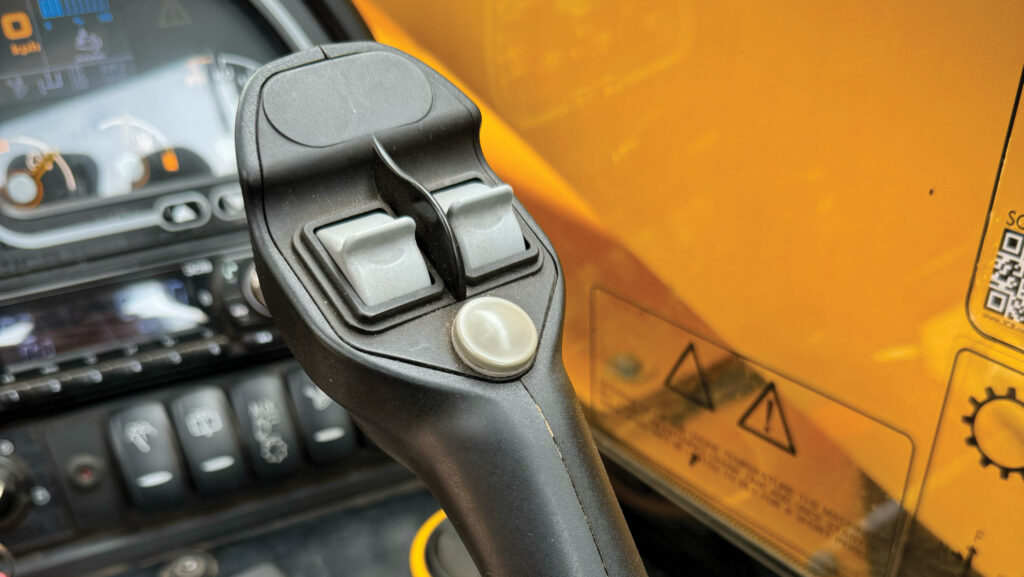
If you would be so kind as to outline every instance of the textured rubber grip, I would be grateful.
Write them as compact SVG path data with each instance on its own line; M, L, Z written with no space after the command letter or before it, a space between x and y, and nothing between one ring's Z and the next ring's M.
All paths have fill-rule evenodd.
M484 576L528 577L633 577L646 575L586 423L561 363L542 358L519 382L495 384L492 393L459 395L456 402L435 403L436 399L422 397L419 401L435 408L424 423L422 411L411 423L416 427L396 429L391 419L380 428L370 421L360 423L372 438L415 472L438 498Z

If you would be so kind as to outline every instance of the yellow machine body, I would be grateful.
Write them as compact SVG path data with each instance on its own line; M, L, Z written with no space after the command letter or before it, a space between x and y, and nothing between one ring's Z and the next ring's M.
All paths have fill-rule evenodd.
M548 233L558 250L568 283L563 358L604 450L672 498L771 561L800 574L850 576L1021 577L1024 572L1024 411L1024 332L1021 285L1024 245L1024 148L1009 133L1024 62L1024 3L997 3L648 1L364 0L356 3L378 40L411 52L456 79L483 106L483 145L488 158Z

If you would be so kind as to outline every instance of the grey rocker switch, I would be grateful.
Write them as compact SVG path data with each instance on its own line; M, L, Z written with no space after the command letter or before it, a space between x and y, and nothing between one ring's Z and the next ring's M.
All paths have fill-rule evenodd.
M373 212L368 214L323 227L316 231L316 236L328 251L359 297L366 305L373 307L431 286L431 279L422 254L415 241L415 222L409 217L395 218L383 212Z

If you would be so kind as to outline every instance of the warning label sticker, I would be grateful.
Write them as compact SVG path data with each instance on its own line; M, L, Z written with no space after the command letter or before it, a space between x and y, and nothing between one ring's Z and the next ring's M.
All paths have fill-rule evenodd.
M792 455L797 455L774 383L769 383L758 396L740 420L740 426Z
M681 497L699 505L807 575L867 576L885 574L891 566L897 539L906 520L902 502L913 449L911 441L901 433L833 399L745 359L613 295L596 290L592 299L593 317L591 419L600 431L623 447L636 462L659 475Z
M713 409L710 394L707 388L707 382L696 353L694 345L690 344L683 351L668 377L665 386L681 395L695 404L708 409Z

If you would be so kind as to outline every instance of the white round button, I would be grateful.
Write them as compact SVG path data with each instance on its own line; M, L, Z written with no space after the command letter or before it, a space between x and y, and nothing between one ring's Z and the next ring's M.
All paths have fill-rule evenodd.
M538 334L533 321L523 309L508 300L488 296L473 299L464 304L454 320L452 331L452 339L455 350L461 359L473 369L485 375L495 377L510 377L524 371L532 361L538 347Z
M38 183L30 174L23 172L16 172L9 177L7 184L7 192L8 196L13 203L21 205L26 205L35 201L40 192Z

